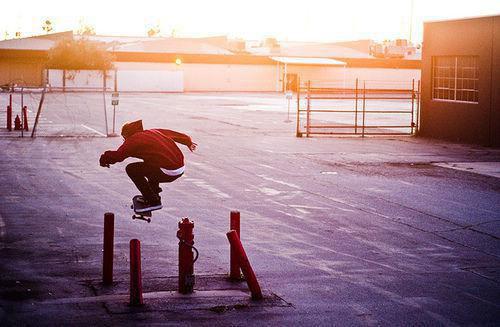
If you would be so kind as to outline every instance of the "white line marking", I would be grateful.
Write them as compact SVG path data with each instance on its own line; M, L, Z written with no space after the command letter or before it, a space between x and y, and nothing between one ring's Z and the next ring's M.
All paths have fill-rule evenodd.
M231 196L206 183L205 181L198 179L193 178L185 179L185 180L191 182L197 186L206 190L216 195L217 197L222 198L227 198L225 199L231 198Z
M293 188L298 189L300 189L301 188L297 185L289 183L272 178L265 175L256 175L259 177L265 180L277 183L283 185Z
M281 194L282 192L278 190L272 189L273 188L262 187L257 189L262 193L266 195L272 196Z
M108 136L94 129L83 124L81 124L81 126L100 135L105 137Z
M314 206L298 205L291 205L289 206L295 208L310 209L327 210L330 208L324 207Z
M4 238L3 237L5 234L5 224L3 219L1 215L0 216L0 238Z

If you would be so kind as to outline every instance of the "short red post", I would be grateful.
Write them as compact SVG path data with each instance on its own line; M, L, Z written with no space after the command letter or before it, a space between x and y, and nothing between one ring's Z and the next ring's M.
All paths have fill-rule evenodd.
M241 280L241 273L239 263L238 255L232 245L230 247L230 280ZM241 238L240 233L240 211L230 211L230 230L235 230L237 234L239 239Z
M253 300L259 300L263 298L261 290L255 274L251 266L245 251L237 234L236 230L232 230L226 234L229 241L232 247L234 247L239 258L239 264L246 280L249 288L251 292Z
M194 236L193 231L194 227L194 223L189 220L189 218L183 218L178 224L179 229L177 232L177 236L179 240L179 266L178 287L178 291L182 294L192 293L194 285L194 258L193 254Z
M113 258L114 236L114 213L104 213L104 230L103 253L103 283L106 285L111 285L113 281Z
M7 127L8 131L11 131L12 129L12 94L9 94L9 104L7 107Z
M141 268L141 264L140 241L137 239L132 239L130 242L130 306L139 306L143 305L142 280Z
M12 131L12 108L11 106L7 106L7 127L8 131Z
M23 118L23 127L25 131L29 131L28 124L27 112L27 108L25 105L22 109L23 113L22 112Z

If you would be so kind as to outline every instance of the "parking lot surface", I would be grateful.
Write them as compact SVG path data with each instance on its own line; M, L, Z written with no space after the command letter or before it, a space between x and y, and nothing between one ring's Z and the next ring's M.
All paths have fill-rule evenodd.
M493 174L500 172L500 150L411 137L338 137L295 138L295 122L287 122L287 102L280 94L122 94L116 114L116 131L123 122L142 118L145 128L167 128L188 134L200 146L193 154L180 144L186 159L186 175L162 188L163 209L153 213L151 224L131 219L130 201L137 192L123 169L133 158L107 168L98 166L99 154L120 145L121 137L107 137L101 94L57 94L47 97L36 138L20 138L18 132L0 132L0 325L149 325L153 324L342 326L359 325L497 325L500 319L500 179ZM226 237L231 209L241 212L241 239L264 292L265 300L252 302L245 283L231 283L225 278L229 270L229 245ZM195 244L201 255L195 266L195 293L186 297L176 293L177 259L177 223L184 216L194 221ZM140 239L145 307L128 307L129 265L129 240ZM107 212L115 213L114 286L102 286L103 215ZM107 105L108 133L112 131L112 108Z

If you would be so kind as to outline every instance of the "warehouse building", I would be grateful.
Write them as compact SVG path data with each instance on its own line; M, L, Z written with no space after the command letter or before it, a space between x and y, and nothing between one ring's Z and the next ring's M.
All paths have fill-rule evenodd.
M419 134L423 136L491 146L500 146L500 16L491 16L487 17L469 18L453 20L426 22L424 26L424 36L422 58L422 87L420 129Z
M225 37L188 38L88 36L89 40L102 43L115 57L114 70L106 72L106 86L121 92L127 91L152 92L195 92L226 91L249 92L283 92L288 88L294 89L298 77L303 81L310 80L316 83L336 81L345 81L341 86L351 87L346 83L352 83L356 78L382 84L388 80L406 81L405 87L409 86L412 79L418 80L420 76L420 59L380 59L370 55L369 43L358 44L353 48L332 43L271 42L250 46L244 41L229 40ZM49 50L60 38L76 38L81 37L70 32L38 37L0 41L0 84L16 83L22 85L43 85L42 80L46 77L52 90L95 89L103 84L103 72L88 71L70 72L52 70L45 72L43 65Z

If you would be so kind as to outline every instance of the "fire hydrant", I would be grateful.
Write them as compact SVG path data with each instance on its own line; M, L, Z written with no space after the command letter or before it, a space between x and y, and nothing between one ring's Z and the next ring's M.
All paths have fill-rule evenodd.
M21 130L21 120L19 116L20 115L16 115L16 117L14 121L14 130Z
M198 252L194 245L194 237L193 233L194 223L189 220L189 218L183 218L178 225L179 229L177 232L177 237L179 240L179 268L178 291L183 294L192 293L195 282L194 269L194 263L198 257ZM193 254L193 249L197 253L195 258Z

